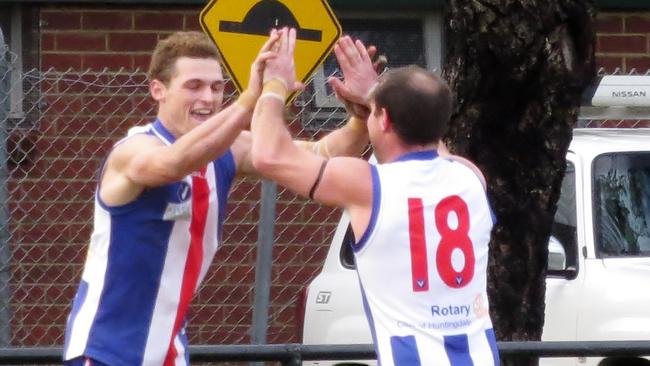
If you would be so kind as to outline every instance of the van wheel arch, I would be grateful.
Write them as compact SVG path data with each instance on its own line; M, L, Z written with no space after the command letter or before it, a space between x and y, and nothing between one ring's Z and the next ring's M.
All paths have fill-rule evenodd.
M645 359L634 357L624 357L620 358L608 358L600 362L598 366L650 366L650 361Z

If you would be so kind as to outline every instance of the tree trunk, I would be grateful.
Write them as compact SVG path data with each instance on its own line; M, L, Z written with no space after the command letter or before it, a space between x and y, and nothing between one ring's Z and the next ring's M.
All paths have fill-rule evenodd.
M547 245L565 166L565 156L577 117L582 91L595 77L594 46L594 7L588 0L450 0L447 33L447 53L443 75L449 82L457 97L457 104L446 140L452 151L474 160L487 177L489 198L497 220L492 234L488 280L492 319L498 340L540 340L544 321L544 301ZM536 359L522 357L503 360L502 365L536 365Z

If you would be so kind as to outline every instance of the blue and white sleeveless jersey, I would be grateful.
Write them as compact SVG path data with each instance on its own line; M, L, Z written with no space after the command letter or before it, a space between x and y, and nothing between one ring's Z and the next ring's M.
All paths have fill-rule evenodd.
M362 238L353 247L362 290L365 309L371 328L379 362L383 366L414 366L425 365L448 366L499 366L498 352L490 318L486 288L488 246L493 220L487 197L480 181L473 171L461 163L438 157L434 150L407 154L394 162L371 166L373 181L373 205L370 223Z
M67 324L63 359L69 360L83 355L109 365L188 365L187 340L184 331L185 315L191 299L205 275L219 244L227 195L235 174L235 165L231 151L227 151L223 156L178 182L144 190L136 200L121 206L107 206L96 191L95 198L94 231L92 235L82 277ZM135 132L151 134L169 145L175 141L174 137L158 120Z

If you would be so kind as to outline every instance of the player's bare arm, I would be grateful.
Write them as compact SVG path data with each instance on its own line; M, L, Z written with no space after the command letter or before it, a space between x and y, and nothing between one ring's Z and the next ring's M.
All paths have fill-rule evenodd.
M306 149L299 147L293 142L290 132L286 127L282 116L284 107L281 101L272 97L264 97L259 100L252 122L252 162L254 166L262 175L303 196L312 198L322 203L348 208L354 205L362 205L371 202L371 184L370 166L365 160L349 157L339 157L328 159ZM368 181L367 187L361 190L359 181Z
M293 140L294 144L300 148L309 151L326 158L341 156L361 156L365 150L369 142L367 129L365 120L352 119L346 124L324 136L317 141ZM237 170L238 176L259 176L259 172L254 168L251 158L251 153L252 137L250 131L242 131L232 146L233 155L236 157Z
M118 205L128 203L137 197L145 187L158 186L176 181L201 168L224 153L233 143L244 128L248 127L255 103L261 91L261 73L266 61L274 57L275 53L271 50L278 36L274 33L261 49L252 67L251 81L247 90L242 93L236 102L183 134L172 145L165 145L150 136L135 136L118 145L108 157L103 175L101 179L100 196L108 205Z
M124 204L133 200L140 194L145 187L151 187L163 185L181 179L185 176L203 167L210 161L224 153L231 143L248 124L250 111L241 107L233 105L179 138L174 144L166 145L153 136L141 134L132 137L116 147L108 156L100 187L100 196L108 205L115 205Z
M254 113L251 127L253 135L252 157L254 166L260 173L299 194L316 200L323 203L347 208L352 211L362 212L353 216L360 218L367 216L364 224L352 225L365 228L369 219L372 201L372 183L370 166L366 161L356 158L333 158L328 160L321 156L307 150L297 147L284 123L283 113L285 97L295 90L295 70L293 62L293 52L295 45L295 30L282 31L277 58L268 62L265 71L265 86Z

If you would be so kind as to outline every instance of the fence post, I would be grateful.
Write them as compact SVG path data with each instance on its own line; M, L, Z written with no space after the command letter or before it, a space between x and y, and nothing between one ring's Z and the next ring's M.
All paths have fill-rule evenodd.
M303 357L302 356L302 345L290 344L286 346L286 349L290 356L290 358L282 363L282 366L301 366L302 364Z
M5 43L2 29L0 29L0 346L8 346L10 341L10 259L7 204L8 196L6 190L8 175L7 163L8 159L6 147L10 100L10 82L11 78L10 55L8 46Z
M251 341L252 344L265 344L267 340L268 314L269 297L271 282L272 256L272 251L274 239L274 229L277 187L275 183L264 180L262 184L260 215L258 229L258 239L256 256L255 279L255 287ZM262 365L263 363L254 362L250 365Z

